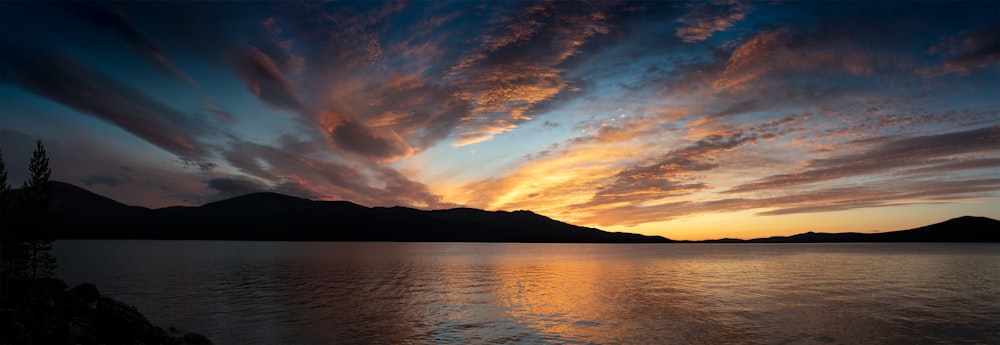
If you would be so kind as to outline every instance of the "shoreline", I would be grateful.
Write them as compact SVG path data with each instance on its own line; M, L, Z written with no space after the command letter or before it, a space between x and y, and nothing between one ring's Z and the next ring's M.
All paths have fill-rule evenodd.
M136 344L203 345L214 344L206 337L196 333L183 333L172 327L166 330L153 324L132 305L101 295L94 284L82 283L70 289L62 280L51 278L15 278L3 282L3 293L0 297L0 342L7 344L41 343L104 344Z

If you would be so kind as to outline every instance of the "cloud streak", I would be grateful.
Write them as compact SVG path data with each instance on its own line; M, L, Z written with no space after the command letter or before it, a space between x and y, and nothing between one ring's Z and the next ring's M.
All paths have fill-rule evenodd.
M720 166L712 157L722 152L728 151L755 140L752 135L748 136L741 132L724 134L714 134L697 141L686 147L668 153L652 162L625 169L616 174L612 183L598 191L590 202L578 206L583 207L622 202L632 202L646 200L654 200L673 195L683 195L707 189L708 185L704 182L690 181L692 174L708 171Z
M262 101L276 107L286 109L307 117L312 116L314 111L304 101L301 94L292 82L285 77L271 58L255 47L251 46L234 53L234 68L237 74L251 93Z
M234 182L229 185L250 186L259 191L276 191L313 199L333 199L348 200L370 206L393 206L400 205L427 208L440 208L452 205L430 191L426 185L413 181L394 169L382 166L354 167L337 161L333 158L324 158L324 144L314 142L304 142L291 139L278 147L242 141L232 142L223 155L229 163L244 173L265 182L255 182L235 177L224 177L224 181ZM224 193L231 191L212 187Z
M64 54L45 49L3 42L3 54L4 80L15 84L39 96L59 103L115 125L162 148L179 156L194 159L204 158L207 153L199 138L214 133L207 124L158 101L148 95L96 70Z
M689 43L703 41L707 39L717 32L728 30L736 23L744 19L751 7L738 1L730 1L726 2L707 2L693 3L688 6L691 8L689 12L675 21L682 25L676 29L676 36L684 42Z
M863 175L911 166L920 166L924 161L939 158L944 158L954 155L994 151L1000 139L1000 127L993 126L966 131L900 139L878 145L869 151L810 161L807 165L807 170L799 173L772 175L759 180L737 186L727 191L731 193L783 188L798 185L824 181L852 176Z
M196 85L196 81L179 69L167 55L166 51L144 32L119 9L101 4L85 2L63 4L68 11L100 28L110 31L120 38L124 45L158 69L167 75L182 81L190 85Z

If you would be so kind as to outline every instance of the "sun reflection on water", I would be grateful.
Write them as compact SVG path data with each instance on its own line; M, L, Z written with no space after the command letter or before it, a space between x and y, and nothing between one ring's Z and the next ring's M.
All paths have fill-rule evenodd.
M61 264L59 273L71 284L87 280L99 284L104 295L131 301L156 324L202 333L221 343L263 344L426 343L764 344L785 343L900 344L919 343L997 343L1000 336L1000 255L989 245L898 244L894 245L637 245L378 243L59 241L56 248ZM183 257L146 256L142 253L177 253L171 246L187 248ZM142 266L122 261L122 257L131 257Z

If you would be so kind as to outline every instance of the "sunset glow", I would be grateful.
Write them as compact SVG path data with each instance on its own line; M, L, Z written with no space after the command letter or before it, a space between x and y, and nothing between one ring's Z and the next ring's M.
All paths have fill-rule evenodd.
M54 179L68 182L128 204L149 207L202 204L252 192L269 191L320 200L346 200L368 206L406 206L424 209L471 207L492 210L528 210L576 225L684 239L767 237L808 231L863 232L907 229L965 215L1000 218L1000 2L471 2L268 2L0 3L0 148L13 185L21 184L36 139L47 145Z

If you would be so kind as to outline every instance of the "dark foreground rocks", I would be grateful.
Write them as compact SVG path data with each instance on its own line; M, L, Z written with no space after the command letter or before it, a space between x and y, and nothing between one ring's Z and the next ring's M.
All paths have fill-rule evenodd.
M183 334L171 329L171 333L152 324L134 307L107 297L102 297L94 284L82 284L67 291L66 284L58 279L13 279L3 282L3 293L0 297L0 343L7 344L213 344L206 337L192 333Z

